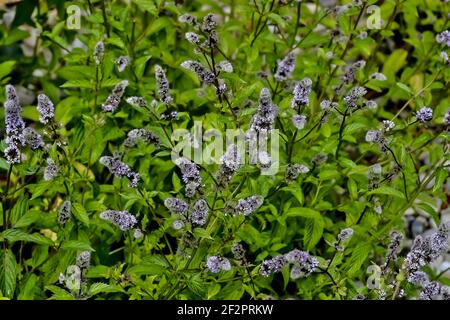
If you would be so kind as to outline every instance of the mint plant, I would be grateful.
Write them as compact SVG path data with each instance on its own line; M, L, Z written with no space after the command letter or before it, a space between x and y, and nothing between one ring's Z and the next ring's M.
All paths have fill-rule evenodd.
M389 0L331 1L271 0L127 1L113 0L15 2L0 7L0 74L2 113L0 171L1 204L0 297L7 299L219 299L450 299L449 247L450 219L448 206L450 194L450 105L448 85L450 80L450 5L449 1Z

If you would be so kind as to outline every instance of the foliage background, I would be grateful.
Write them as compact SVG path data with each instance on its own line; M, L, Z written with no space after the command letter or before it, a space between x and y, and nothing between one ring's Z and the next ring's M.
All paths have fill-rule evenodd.
M117 299L247 299L252 298L351 299L359 293L377 299L377 291L366 288L367 266L384 262L391 229L401 230L406 236L400 260L392 268L408 299L417 296L417 288L406 284L398 270L414 236L438 225L445 214L449 196L448 145L449 134L443 129L443 117L449 106L450 69L438 57L442 48L434 37L449 26L449 3L436 0L409 0L363 1L365 8L373 3L379 6L384 24L381 29L366 29L367 13L357 6L340 15L326 14L325 1L306 1L299 6L296 1L171 1L154 0L110 1L48 1L21 1L2 5L0 32L0 81L2 86L11 83L17 88L23 108L23 119L39 131L43 130L36 107L36 95L43 92L55 103L57 121L62 125L58 132L68 145L61 147L53 140L49 154L58 161L62 173L50 183L42 179L47 153L26 151L27 160L13 167L9 191L6 182L10 165L0 157L2 213L9 212L9 225L0 235L2 243L0 288L1 296L11 299L72 299L81 297L57 283L60 273L65 273L80 251L92 251L92 262L87 274L87 292L80 298ZM281 171L275 176L262 176L255 166L246 166L237 173L228 187L219 193L214 213L205 228L196 228L193 233L200 244L189 260L175 252L181 233L171 227L174 218L162 203L170 196L181 196L184 191L179 170L170 159L170 144L162 129L191 128L195 120L202 120L204 128L247 128L256 109L260 89L270 85L277 94L272 97L280 109L278 126L286 140L280 157ZM232 109L238 116L236 121L225 103L219 102L212 87L202 87L195 74L180 67L182 61L202 59L183 35L192 28L178 21L180 14L191 13L200 19L209 12L219 15L219 52L214 53L219 61L227 57L233 63L234 73L221 75L229 85ZM378 102L378 109L357 111L348 118L340 139L341 115L333 113L326 124L313 128L321 117L320 100L333 97L333 85L339 84L342 67L361 58L368 62L355 78L369 90L368 96ZM130 81L125 96L142 96L149 102L157 97L154 73L154 64L160 64L166 71L175 103L170 107L180 113L173 123L158 120L146 111L122 102L117 113L105 115L100 107L116 84L123 79ZM308 126L297 134L291 122L292 81L277 83L272 76L279 60L291 50L293 44L300 49L292 79L312 78L313 89L308 110ZM141 145L126 152L123 159L142 175L141 193L114 177L98 161L101 156L124 150L122 144L129 130L145 127L160 135L162 148ZM390 145L405 173L406 195L402 175L372 191L367 190L369 166L379 162L387 173L396 165L392 158L364 139L367 130L377 128L382 119L394 119L398 130L389 135ZM306 250L316 256L329 273L317 272L306 278L290 280L288 269L267 278L259 275L258 266L262 261L295 248ZM105 209L128 210L138 218L145 237L137 240L98 217ZM267 195L275 191L258 211L247 217L224 215L225 202L256 194ZM320 153L328 155L328 161L288 186L284 185L284 171L288 163L304 163L311 167L311 160ZM213 254L228 256L234 265L231 271L212 274L204 269L206 257ZM211 175L218 170L217 164L201 167L206 199L210 205L216 195ZM67 7L74 4L82 8L81 29L72 31L66 26ZM56 223L58 208L67 197L72 201L72 220L62 228ZM351 227L356 231L344 250L336 254L332 244L344 227ZM246 268L231 258L230 247L236 241L245 245L250 266ZM434 111L433 122L426 126L414 122L414 111L429 105ZM425 271L449 286L445 258ZM105 57L99 71L93 60L93 48L100 39L106 44ZM114 59L127 54L132 62L121 74L116 70ZM345 42L333 42L329 31L338 29L347 37ZM384 209L381 216L373 211L372 195L377 195ZM367 80L373 72L383 72L388 81ZM158 115L166 111L164 104L158 104L153 111ZM291 143L312 128L312 132L299 143ZM384 289L396 298L393 288L384 283ZM268 80L257 76L262 70L269 74ZM341 139L340 156L336 158L336 148ZM369 34L364 40L358 36L363 30Z

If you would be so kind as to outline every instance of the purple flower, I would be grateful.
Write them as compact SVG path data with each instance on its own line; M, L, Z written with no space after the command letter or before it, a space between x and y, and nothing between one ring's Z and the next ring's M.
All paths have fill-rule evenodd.
M135 217L127 211L108 210L101 213L100 216L101 219L106 220L112 223L118 227L121 231L126 231L133 228L137 223L137 221Z
M118 159L114 157L108 156L104 156L99 159L100 163L107 167L110 171L112 173L119 179L122 179L125 175L129 180L129 187L136 188L140 179L139 174L132 171L129 166Z

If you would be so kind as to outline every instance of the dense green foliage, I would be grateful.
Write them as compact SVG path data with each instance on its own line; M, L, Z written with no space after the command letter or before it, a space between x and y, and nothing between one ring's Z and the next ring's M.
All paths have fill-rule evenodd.
M46 144L34 150L22 145L20 163L9 164L6 154L0 157L1 218L0 297L19 299L261 299L352 299L362 294L367 298L409 299L418 297L422 287L407 280L412 271L404 264L413 238L405 215L426 216L433 229L441 225L449 194L449 98L450 64L443 53L450 49L438 35L449 28L450 3L438 0L343 1L337 11L322 4L335 1L228 0L170 1L159 0L49 1L22 1L0 9L0 81L3 89L9 83L17 89L25 124L40 133ZM262 175L260 165L245 164L234 173L229 183L220 184L220 164L198 163L203 186L191 197L187 196L181 169L171 160L172 132L181 128L191 130L195 121L201 121L203 130L249 129L258 107L261 89L268 88L279 111L274 126L280 134L279 169L274 175ZM308 252L320 265L311 272L295 278L293 267L285 265L277 272L261 275L261 262L296 249ZM173 228L180 217L168 210L166 199L176 197L193 206L199 198L206 200L210 211L204 225L186 222L182 229ZM141 176L136 188L129 185L127 178L117 179L99 158L115 155ZM99 215L107 210L129 211L137 220L140 231L123 231ZM130 148L123 144L129 131L143 127L158 137L159 144L140 142ZM291 109L294 85L303 78L312 79L309 101ZM55 105L55 119L47 124L40 123L37 96L43 92ZM129 83L115 112L106 112L101 108L113 89L124 79ZM155 77L155 65L161 66L167 77L173 101L161 102ZM200 24L208 13L213 13L218 26L212 32L178 20L185 13L196 16ZM250 214L235 214L237 201L255 195L264 196L264 203ZM195 73L180 65L187 60L200 61L215 79L203 85ZM449 274L428 262L423 271L442 284L440 299L450 282ZM214 274L205 264L210 256L226 257L232 266ZM292 51L296 68L286 78L276 76L283 58ZM393 229L404 235L397 257L386 260ZM304 164L309 170L288 182L285 171L293 164ZM367 88L351 107L345 98L355 85ZM70 200L70 220L59 224L61 205ZM59 169L53 179L43 179L50 158ZM8 136L2 111L1 151L8 148ZM185 37L186 32L198 32L202 45L191 44ZM307 123L296 128L291 118L297 113L307 116ZM143 97L148 105L144 108L126 102L132 96ZM120 56L129 56L129 64L120 73L115 61ZM237 259L231 250L238 242L245 248L245 257ZM415 115L423 107L432 108L432 120ZM352 228L353 234L348 240L336 240L344 228ZM219 63L227 59L234 72L220 72ZM94 49L101 40L104 44L104 56L99 58ZM392 120L396 127L382 130L382 120ZM90 263L83 265L83 253L90 252ZM322 100L338 103L321 109ZM8 97L2 89L0 101L6 105ZM174 120L163 116L178 111ZM224 92L217 92L223 82L227 87ZM77 7L82 13L77 27ZM380 28L372 27L378 20Z

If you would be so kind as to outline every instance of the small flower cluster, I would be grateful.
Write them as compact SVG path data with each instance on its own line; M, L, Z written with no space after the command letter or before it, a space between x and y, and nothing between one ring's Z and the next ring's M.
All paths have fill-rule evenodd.
M277 69L274 75L274 78L278 81L282 81L286 80L291 77L296 65L296 58L297 54L293 51L287 54L284 58L278 61Z
M220 158L220 162L221 166L217 175L218 183L223 186L227 184L235 173L242 166L243 162L238 146L232 144L227 147L225 154Z
M351 228L345 228L344 230L343 228L339 234L338 233L337 240L338 238L337 242L334 243L334 248L338 251L344 251L344 247L342 244L342 243L347 241L348 240L353 236L354 230Z
M433 114L433 109L432 109L428 107L423 107L417 111L415 115L417 120L418 121L424 124L432 120Z
M450 31L448 30L446 30L441 33L436 35L436 40L439 44L443 44L447 46L448 47L450 47Z
M190 60L186 60L188 61L184 61L181 65L183 68L187 69L196 73L199 78L204 85L206 85L213 84L215 80L215 76L213 72L210 71L199 62Z
M130 58L127 56L119 56L115 61L115 62L117 66L118 72L123 72L127 66L128 66L130 62Z
M292 182L296 180L300 174L305 174L309 172L310 171L308 167L302 164L289 164L286 170L285 174L285 178L287 182Z
M379 130L370 130L366 132L365 140L368 142L372 142L377 143L381 150L381 151L386 152L388 151L387 141L383 133L383 131Z
M382 168L380 164L375 164L369 168L368 175L368 179L369 181L368 186L368 190L373 190L378 188L381 180L382 174Z
M263 88L260 93L258 109L256 114L252 118L250 127L250 131L262 132L266 132L272 130L275 122L275 120L278 114L278 107L272 103L271 95L269 89Z
M360 101L363 96L367 93L367 91L364 87L356 86L351 89L344 98L344 101L349 109L353 110L357 109L360 104Z
M202 185L202 180L198 166L185 157L177 158L176 164L180 168L182 175L182 179L185 185L186 193L186 197L193 197L198 190L199 190Z
M227 258L219 256L209 256L207 259L206 265L209 271L213 273L218 273L221 271L227 271L231 270L231 264L229 260Z
M104 44L102 41L98 41L100 42L97 42L94 48L94 54L93 54L96 65L100 65L103 60L105 49Z
M315 272L319 265L319 262L317 258L312 256L306 251L302 251L295 249L284 255L287 262L293 265L291 269L290 275L291 279L295 280L299 278L307 276Z
M106 220L112 223L118 227L121 231L126 231L132 229L137 223L137 221L135 217L127 211L108 210L101 213L100 214L100 218L104 220Z
M76 265L81 269L88 269L90 266L91 257L91 253L88 251L83 251L79 253L76 259Z
M126 102L135 107L142 108L143 108L147 107L147 103L145 99L141 97L135 96L131 96L133 97L128 97L126 100Z
M68 200L67 200L63 202L59 209L57 219L59 224L62 225L69 221L71 217L71 211L72 205L70 201Z
M244 199L240 199L237 204L235 209L237 214L241 214L247 216L256 211L261 207L264 201L264 197L259 195L254 195Z
M159 142L159 137L150 131L146 129L132 129L129 133L128 131L127 137L124 141L124 146L128 148L131 148L135 146L138 142L138 141L142 141L146 143L147 144L152 144L156 146L158 146L160 141Z
M114 112L117 108L120 103L122 97L128 84L128 80L123 80L117 84L102 106L102 109L106 112Z
M38 94L38 99L37 112L38 110L40 116L39 119L40 122L45 125L53 121L54 117L54 105L50 99L44 94L40 94L39 96Z
M277 256L271 259L263 261L260 266L260 274L267 277L271 274L281 271L285 265L289 264L293 264L291 271L291 278L295 279L306 276L314 272L318 268L319 264L317 258L312 256L308 252L295 249L286 254Z
M391 241L390 242L387 253L386 258L386 267L388 263L392 261L396 261L398 257L398 255L401 249L401 243L403 239L403 235L397 231L393 230L390 234Z
M171 104L173 100L169 92L170 89L168 80L167 79L166 74L164 70L161 66L157 65L155 65L155 75L156 85L160 101L167 105Z
M360 60L347 67L344 73L341 77L341 81L345 84L348 85L353 83L355 78L355 73L356 75L357 70L364 68L364 67L366 64L367 63L363 60Z
M107 167L110 171L112 173L119 179L122 179L125 175L129 180L129 187L136 188L140 179L140 175L137 173L131 170L129 166L118 159L119 158L108 156L102 156L99 161L103 165Z
M25 127L25 123L22 118L21 113L22 109L15 88L11 85L6 85L6 100L4 104L5 112L6 141L7 146L4 152L7 162L11 164L18 163L21 161L21 156L20 145L21 141L20 136Z
M415 239L410 251L407 255L405 260L404 267L409 275L416 273L423 267L434 261L442 254L447 252L449 248L449 235L450 223L445 223L440 226L438 230L429 236L423 237L419 235Z
M207 202L203 199L197 200L193 205L190 211L191 211L189 216L189 205L183 200L177 198L171 197L173 198L168 198L163 202L167 209L181 218L176 220L173 225L174 229L178 230L184 228L185 224L188 222L195 226L204 226L208 217L209 209Z
M47 158L47 165L44 170L44 180L46 181L50 181L57 177L59 172L59 168L56 164L54 160L51 158Z

